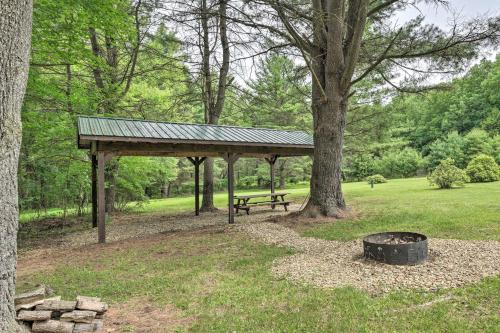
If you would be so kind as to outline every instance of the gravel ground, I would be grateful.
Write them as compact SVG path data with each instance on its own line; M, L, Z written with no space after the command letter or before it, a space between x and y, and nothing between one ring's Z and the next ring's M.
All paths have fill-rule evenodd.
M500 274L500 243L495 241L471 241L447 239L429 239L429 258L425 263L414 266L396 266L365 260L362 256L362 240L345 242L324 240L308 237L302 237L294 231L278 224L268 223L257 223L255 224L244 224L238 227L253 238L274 245L290 247L298 251L297 254L278 259L274 262L272 270L277 277L284 277L295 282L309 284L320 287L337 287L352 286L373 293L381 293L396 289L407 289L414 288L426 290L433 290L456 287L466 284L476 282L486 277Z
M227 226L227 210L221 210L211 213L202 213L197 217L192 213L172 215L161 215L157 214L149 215L129 215L113 216L111 223L106 225L106 241L110 242L133 238L141 237L154 234L187 230L194 230L211 226ZM73 247L97 243L97 228L81 231L66 235L59 239L53 239L51 242L57 244L57 247ZM271 216L275 216L284 215L286 212L279 207L274 210L264 207L255 207L250 212L250 216L245 213L240 213L235 216L235 224L260 222ZM289 210L294 211L299 209L300 205L289 205Z

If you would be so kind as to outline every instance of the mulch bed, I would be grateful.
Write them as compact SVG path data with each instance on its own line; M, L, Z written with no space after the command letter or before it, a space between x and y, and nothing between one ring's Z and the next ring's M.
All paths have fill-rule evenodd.
M270 223L259 223L257 224L244 224L238 227L253 238L268 244L289 247L295 249L299 253L276 260L273 265L272 272L278 277L284 277L295 282L308 284L320 287L343 287L352 286L374 294L387 292L396 289L411 289L436 290L446 288L452 288L479 281L484 278L500 274L500 243L495 241L472 241L448 239L438 239L430 238L429 243L429 259L422 264L413 266L395 266L364 259L362 255L362 240L344 242L338 241L330 241L309 237L302 237L293 230L278 224Z

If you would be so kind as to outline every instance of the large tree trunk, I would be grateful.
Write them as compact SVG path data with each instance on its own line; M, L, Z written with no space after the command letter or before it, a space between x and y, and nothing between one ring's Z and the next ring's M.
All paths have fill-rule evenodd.
M319 105L314 105L317 122L314 134L314 142L315 146L310 187L311 195L308 203L304 210L307 213L338 217L342 215L342 210L346 208L341 186L341 176L342 156L343 140L345 128L345 118L346 106L342 103L334 102L332 103L323 103Z
M310 199L304 210L305 214L341 217L346 206L341 187L341 176L342 156L348 99L351 81L357 61L362 37L366 21L367 0L336 0L323 5L321 1L314 1L313 42L311 49L312 97L312 104L315 146L310 187Z
M286 182L285 165L287 160L285 159L281 159L281 161L279 165L279 189L284 191Z
M202 8L201 23L203 32L202 39L203 46L202 63L202 69L204 78L203 97L205 112L205 122L208 124L218 124L219 118L223 110L227 85L227 77L229 69L230 54L227 33L226 12L227 0L220 0L218 13L219 19L219 33L222 49L222 63L220 67L216 94L213 90L212 85L212 78L210 64L210 59L211 55L209 33L209 12L207 6L206 0L202 0ZM217 210L213 202L214 186L213 173L214 163L212 158L207 158L204 163L203 188L202 204L200 208L200 212L212 211Z
M218 209L214 205L213 197L214 189L214 171L213 173L214 165L214 161L212 157L207 157L203 164L204 164L203 183L203 189L202 204L200 208L201 213L202 212L214 211Z
M201 203L200 212L207 212L216 211L217 209L214 204L213 196L214 194L214 159L210 157L207 157L203 164L204 169L203 176L202 205ZM208 119L209 119L208 124L218 124L218 118L209 116Z
M26 85L29 66L29 51L31 39L32 4L31 0L1 0L0 5L0 143L0 299L0 332L15 332L19 330L15 320L16 316L14 302L16 275L18 217L18 202L17 171L22 132L20 113Z
M106 204L105 211L108 213L112 213L115 211L116 193L116 182L119 169L119 158L115 158L108 161L106 170L105 171L105 178L108 185L105 189L106 194Z

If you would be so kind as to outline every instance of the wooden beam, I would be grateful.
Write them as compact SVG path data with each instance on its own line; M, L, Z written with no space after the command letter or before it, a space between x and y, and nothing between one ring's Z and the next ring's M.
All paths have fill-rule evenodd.
M199 206L200 208L199 201L199 167L203 162L206 158L207 157L201 157L203 158L197 157L188 157L189 160L193 163L195 170L195 215L199 217Z
M92 199L92 226L93 228L97 227L97 158L95 155L91 155L92 173L91 179L92 191L92 195L91 193Z
M225 147L229 146L240 147L247 147L254 146L261 147L304 148L314 148L314 145L301 144L287 143L245 142L206 140L185 140L165 139L155 138L133 137L98 136L92 135L80 135L79 138L81 144L80 145L82 148L85 144L89 145L93 141L97 141L98 143L111 142L134 143L173 144L181 145L188 144L200 145L204 147L211 146ZM218 151L222 151L219 147Z
M98 197L98 243L105 243L106 236L105 231L105 171L106 157L104 152L98 152L97 160L98 162L98 175L97 179Z
M199 210L200 206L199 201L199 164L195 162L195 216L199 216ZM195 157L196 161L197 162L198 162L199 157Z
M289 156L298 156L311 155L313 152L313 147L300 148L290 147L256 146L238 146L232 145L228 146L214 145L189 144L153 143L125 142L98 142L97 149L99 151L113 152L115 155L146 156L182 156L186 157L201 156L221 156L227 153L237 154L241 156L251 156L260 157L272 155Z
M228 220L229 224L234 224L234 163L238 160L239 156L233 153L226 153L223 157L228 164L228 175L227 173L228 181Z
M277 160L279 156L278 155L274 155L269 158L265 158L265 160L269 163L270 167L270 187L271 193L275 193L275 178L274 167ZM274 206L272 206L273 208L274 210Z

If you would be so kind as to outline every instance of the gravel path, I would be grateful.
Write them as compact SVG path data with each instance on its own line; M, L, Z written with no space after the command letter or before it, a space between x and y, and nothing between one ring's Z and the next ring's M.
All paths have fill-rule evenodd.
M298 251L297 254L278 259L274 262L272 270L277 277L284 277L295 282L309 284L320 287L336 287L353 286L372 293L381 293L396 289L405 289L414 288L428 290L456 287L466 284L476 282L486 277L500 274L500 243L495 241L471 241L447 239L429 239L429 258L425 263L414 266L394 266L365 260L362 256L362 240L351 241L347 242L323 240L309 237L302 237L294 231L278 224L270 223L243 224L239 228L253 238L274 245L290 247Z
M106 241L111 242L161 233L188 230L194 230L206 227L215 226L227 227L227 210L221 210L211 213L203 213L197 217L192 213L169 215L154 214L150 215L131 215L113 216L111 223L106 225ZM59 247L73 247L97 243L97 228L87 230L69 234L60 238L51 240ZM260 222L272 216L284 215L286 212L278 207L274 210L263 207L256 207L250 211L250 216L243 213L236 214L235 220L236 224L245 223L253 223ZM295 204L289 206L289 210L294 211L299 209L301 205Z

